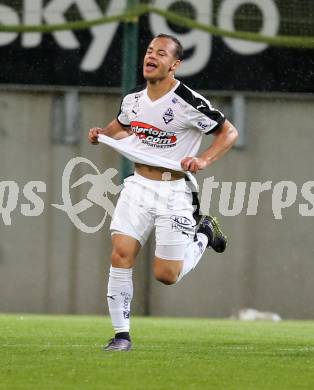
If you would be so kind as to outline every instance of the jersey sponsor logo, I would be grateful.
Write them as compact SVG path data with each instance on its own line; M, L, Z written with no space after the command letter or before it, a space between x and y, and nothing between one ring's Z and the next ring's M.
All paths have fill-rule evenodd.
M180 101L177 97L173 97L171 101L173 103L171 104L177 105L175 104L179 105L180 108L184 109L187 105L183 102Z
M172 109L170 108L168 108L164 114L163 117L164 122L167 124L171 122L174 118L174 114Z
M131 124L131 129L134 134L140 139L142 143L154 147L165 148L172 147L176 145L177 138L174 132L164 131L157 128L151 125L142 122L132 121Z
M206 130L208 127L210 125L201 121L198 121L197 126L198 124L198 128L199 126L202 130Z

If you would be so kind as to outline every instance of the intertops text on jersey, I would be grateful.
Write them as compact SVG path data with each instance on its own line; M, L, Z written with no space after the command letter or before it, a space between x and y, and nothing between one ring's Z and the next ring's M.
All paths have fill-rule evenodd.
M134 134L145 144L155 147L171 147L176 146L177 138L174 132L163 131L151 125L142 122L133 121L131 124L131 129Z

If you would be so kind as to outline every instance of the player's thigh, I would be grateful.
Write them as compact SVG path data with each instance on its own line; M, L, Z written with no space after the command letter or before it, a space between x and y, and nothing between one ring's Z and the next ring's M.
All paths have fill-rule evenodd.
M192 214L192 208L185 209L177 210L174 213L170 210L164 213L162 213L157 217L155 222L156 232L156 244L154 264L154 275L156 279L166 284L171 284L175 283L181 271L185 257L188 248L194 240L195 230L195 221Z
M195 233L195 222L191 210L182 210L175 214L172 214L168 212L160 215L156 218L155 224L156 230L156 243L155 256L158 258L170 260L184 260L185 253L189 245L194 241Z
M132 237L139 242L143 246L147 240L154 226L154 218L150 210L151 204L146 202L141 203L139 200L141 195L141 187L139 183L133 183L129 178L129 181L125 180L126 186L122 191L118 200L113 216L110 227L112 234L116 232Z
M113 267L122 268L132 268L135 264L135 260L141 247L141 245L139 241L132 237L115 231L112 235L112 249L111 262Z
M161 258L155 256L153 263L153 270L155 278L165 284L172 284L176 282L181 271L183 266L183 261L181 260L169 260Z

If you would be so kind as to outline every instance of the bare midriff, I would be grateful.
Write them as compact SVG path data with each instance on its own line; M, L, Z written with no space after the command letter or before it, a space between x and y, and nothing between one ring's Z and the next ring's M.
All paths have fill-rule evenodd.
M155 167L143 164L135 163L135 171L140 175L146 178L153 180L160 180L158 181L167 180L177 180L181 179L185 177L185 174L182 172L170 170L166 168L160 167Z

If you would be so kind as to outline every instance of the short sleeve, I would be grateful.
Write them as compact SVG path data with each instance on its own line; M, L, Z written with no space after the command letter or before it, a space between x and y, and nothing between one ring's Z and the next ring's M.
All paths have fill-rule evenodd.
M223 113L218 110L214 108L208 100L204 98L197 97L195 100L195 104L191 108L189 116L189 121L191 126L206 134L212 133L216 130L223 124L226 118Z
M122 101L120 107L117 117L117 121L123 126L129 126L130 124L130 123L126 110L126 96Z

